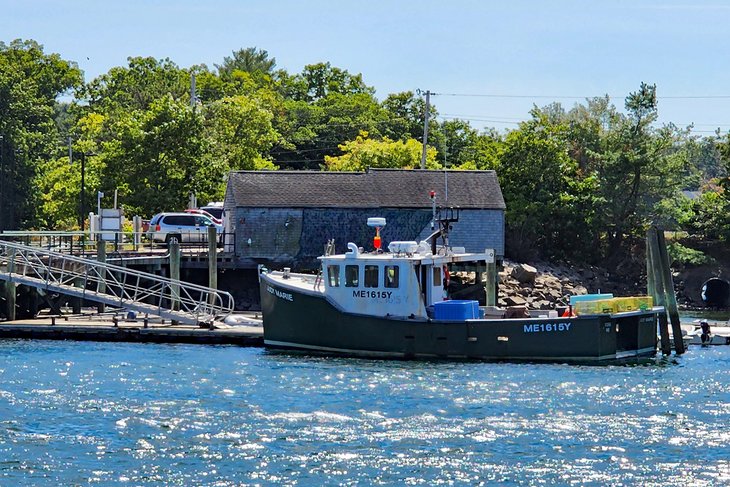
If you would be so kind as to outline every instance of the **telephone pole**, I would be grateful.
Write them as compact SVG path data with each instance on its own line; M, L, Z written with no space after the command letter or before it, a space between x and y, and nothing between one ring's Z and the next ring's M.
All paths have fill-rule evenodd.
M425 105L424 128L423 143L421 161L420 167L423 171L426 167L427 145L428 139L429 115L430 107L430 90L425 91Z

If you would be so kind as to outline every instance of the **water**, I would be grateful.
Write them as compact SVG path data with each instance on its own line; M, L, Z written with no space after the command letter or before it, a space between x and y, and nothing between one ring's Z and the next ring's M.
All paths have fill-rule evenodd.
M373 361L276 354L259 349L216 346L119 344L0 340L0 485L442 485L715 485L730 482L730 347L694 348L683 357L646 366L593 367L560 365Z

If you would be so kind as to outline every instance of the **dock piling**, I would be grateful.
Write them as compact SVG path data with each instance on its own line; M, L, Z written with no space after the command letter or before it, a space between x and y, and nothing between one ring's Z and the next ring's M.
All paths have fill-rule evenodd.
M97 238L97 261L101 263L106 263L106 242L101 239L100 233ZM102 294L106 292L106 270L102 265L100 268L100 278L97 284L97 292L102 293ZM100 302L97 306L98 313L104 313L105 309L105 304Z
M681 329L675 292L666 243L663 231L657 232L659 252L661 264L662 279L664 283L664 292L674 340L675 354L683 354L685 350Z
M11 279L5 282L4 287L6 303L6 318L10 321L14 321L16 318L16 283L12 281L12 275L15 271L15 249L11 249L8 254L7 269L11 277Z
M170 286L170 310L180 310L180 286L178 282L180 281L181 254L180 249L180 243L176 240L172 240L169 245L169 255L170 277L173 281ZM174 320L172 324L177 324Z
M488 262L486 265L486 285L485 287L486 293L485 306L496 306L497 294L497 283L498 275L497 271L496 262Z
M212 226L208 228L208 282L209 280L208 288L217 289L217 232L216 227ZM214 304L216 299L215 294L210 294L209 299L209 304Z
M646 258L651 262L647 266L648 275L647 280L648 288L652 280L657 303L665 307L665 311L671 323L674 342L675 354L681 354L685 352L672 276L665 240L663 232L652 226L647 234L649 252ZM662 342L662 352L668 355L668 327L664 316L664 327L660 318L660 338Z

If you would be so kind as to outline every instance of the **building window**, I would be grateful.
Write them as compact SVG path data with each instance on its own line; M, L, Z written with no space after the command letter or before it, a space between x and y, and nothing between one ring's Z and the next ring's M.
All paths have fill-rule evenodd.
M358 287L359 283L359 265L345 265L345 276L346 280L345 287Z
M374 288L378 287L378 281L379 283L378 277L379 273L377 265L365 265L364 282L364 287Z
M399 266L385 266L384 279L384 286L387 288L399 288Z
M329 282L329 287L340 287L340 265L330 265L327 267L327 271Z
M440 286L442 285L442 281L441 268L439 267L434 266L433 269L433 286L435 287Z

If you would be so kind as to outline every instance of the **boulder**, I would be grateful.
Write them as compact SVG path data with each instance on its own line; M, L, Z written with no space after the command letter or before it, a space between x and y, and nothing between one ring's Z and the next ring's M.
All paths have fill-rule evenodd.
M516 306L523 306L526 304L526 300L520 296L510 296L505 298L505 301L506 305L511 307Z
M537 273L536 268L527 264L519 264L511 271L511 276L521 283L534 283Z

